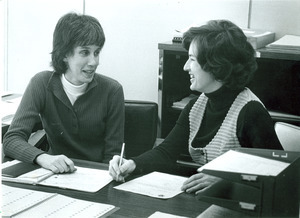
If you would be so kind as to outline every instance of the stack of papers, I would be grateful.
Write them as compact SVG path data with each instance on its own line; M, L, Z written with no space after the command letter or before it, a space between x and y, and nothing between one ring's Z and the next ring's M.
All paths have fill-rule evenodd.
M265 47L272 49L290 50L299 51L300 53L300 36L292 35L286 35Z
M247 41L251 44L254 49L256 49L264 47L270 43L274 41L275 37L275 33L273 32L261 30L245 29L243 29L243 31L247 38Z
M18 188L2 185L2 197L3 199L1 207L2 211L2 217L10 217L25 218L32 217L30 218L39 217L54 217L79 217L77 218L86 217L100 217L108 214L114 212L117 208L113 205L98 203L82 200L77 199L54 193L48 193L44 192Z
M276 176L290 165L288 163L280 161L249 154L244 153L230 150L216 158L210 162L204 165L197 170L200 172L203 170L211 170L229 172L250 174L266 176Z

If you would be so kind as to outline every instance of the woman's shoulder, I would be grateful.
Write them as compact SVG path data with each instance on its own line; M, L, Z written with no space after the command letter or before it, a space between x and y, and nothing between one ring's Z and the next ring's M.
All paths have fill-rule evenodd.
M242 108L240 113L239 116L240 118L244 118L244 120L250 120L267 119L271 119L271 117L268 111L265 107L260 101L253 100L251 101L250 101Z
M37 81L46 80L48 81L50 79L54 72L52 71L50 71L46 70L48 71L43 71L39 72L32 77L32 80L39 80Z
M247 112L253 114L253 113L255 114L256 113L267 112L267 110L263 104L259 101L255 100L250 100L252 101L247 102L243 108L241 109L244 110L247 114Z
M117 86L121 86L121 85L117 80L112 78L105 75L96 73L94 77L95 80L99 83L103 83L112 85Z
M100 74L95 74L94 79L98 85L99 88L103 90L103 89L107 91L109 90L114 92L114 91L123 89L122 85L116 80L110 77Z

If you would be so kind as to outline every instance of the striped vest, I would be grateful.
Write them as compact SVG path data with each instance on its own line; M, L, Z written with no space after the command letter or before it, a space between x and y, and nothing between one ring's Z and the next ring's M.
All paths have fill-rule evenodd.
M219 156L229 150L241 147L236 134L237 120L240 112L243 107L250 101L257 101L263 104L253 92L249 89L245 88L236 98L230 108L220 128L214 137L209 144L202 148L196 148L192 147L192 142L200 128L206 106L208 99L204 94L201 94L193 106L189 114L190 131L189 138L189 152L192 158L195 162L203 165L208 162Z

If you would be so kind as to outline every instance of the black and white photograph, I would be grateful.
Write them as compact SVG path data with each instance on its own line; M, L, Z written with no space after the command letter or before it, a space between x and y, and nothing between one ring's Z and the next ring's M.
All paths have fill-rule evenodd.
M123 218L241 218L259 217L300 218L300 0L0 0L0 61L1 125L1 189L0 213L3 218L92 218L100 217Z

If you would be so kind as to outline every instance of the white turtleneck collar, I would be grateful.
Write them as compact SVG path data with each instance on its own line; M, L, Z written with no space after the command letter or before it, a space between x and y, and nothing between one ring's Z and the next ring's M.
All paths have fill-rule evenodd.
M72 105L73 105L75 101L76 101L78 97L85 93L86 89L88 85L88 83L84 83L84 84L78 86L71 83L66 79L64 74L61 75L61 80L64 90L66 93Z

